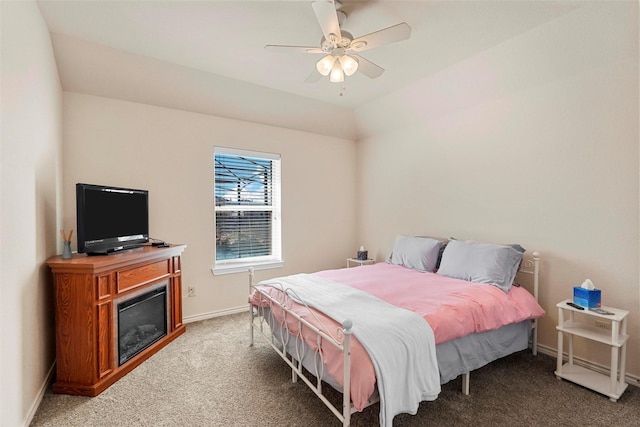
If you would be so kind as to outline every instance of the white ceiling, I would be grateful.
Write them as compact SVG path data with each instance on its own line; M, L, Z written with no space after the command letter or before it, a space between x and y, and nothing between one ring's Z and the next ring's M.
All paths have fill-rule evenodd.
M121 80L128 74L100 73L102 66L86 67L79 72L91 52L107 51L121 53L119 61L153 60L153 70L181 67L196 72L202 89L234 82L246 89L258 86L350 109L356 108L410 83L429 76L479 52L501 43L572 10L580 5L576 2L508 0L494 1L407 1L345 0L343 8L349 15L343 27L357 37L402 22L407 22L412 28L411 39L362 52L362 56L387 69L380 78L370 79L358 73L341 84L330 83L327 78L312 84L304 82L320 57L312 54L287 54L264 51L264 44L277 44L315 46L319 45L322 34L309 1L189 1L183 0L161 1L79 1L39 0L39 5L47 26L53 35L55 53L64 90L115 93L108 86L128 87ZM339 95L343 85L344 95Z

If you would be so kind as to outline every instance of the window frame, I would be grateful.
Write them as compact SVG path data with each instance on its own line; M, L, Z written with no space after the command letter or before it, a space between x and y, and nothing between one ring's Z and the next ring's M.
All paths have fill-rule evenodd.
M271 211L271 255L220 260L216 259L216 247L214 243L214 265L211 269L214 275L218 275L245 272L250 268L257 270L284 267L282 256L281 183L281 155L279 154L215 146L214 150L213 163L214 161L213 198L214 209L213 216L215 233L217 233L216 216L218 212L231 211ZM271 161L273 166L271 181L271 205L253 206L241 205L225 205L217 206L216 201L216 180L215 173L216 169L215 156L219 154L240 157L245 157ZM214 234L215 240L218 234Z

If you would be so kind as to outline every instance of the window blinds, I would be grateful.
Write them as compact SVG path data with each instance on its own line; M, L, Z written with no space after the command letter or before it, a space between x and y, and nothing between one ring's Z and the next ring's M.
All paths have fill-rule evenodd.
M279 196L280 190L280 163L279 156L269 154L227 149L215 149L215 180L214 184L215 200L216 246L216 262L280 260Z

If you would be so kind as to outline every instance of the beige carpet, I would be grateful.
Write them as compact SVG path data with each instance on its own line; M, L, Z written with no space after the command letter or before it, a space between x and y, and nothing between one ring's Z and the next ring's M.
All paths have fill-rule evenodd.
M242 314L207 320L187 325L187 332L97 397L93 398L59 395L47 391L31 425L36 426L173 426L339 426L339 422L303 383L290 383L290 370L269 347L258 339L255 347L248 347L248 314ZM640 426L640 389L630 386L616 404L606 397L566 381L557 380L554 375L555 359L542 355L534 357L528 352L522 352L495 362L473 373L471 377L471 395L465 396L460 393L460 379L447 383L437 401L422 403L416 416L400 415L393 420L395 426ZM352 416L352 426L376 426L378 418L378 404ZM340 399L335 391L330 398Z

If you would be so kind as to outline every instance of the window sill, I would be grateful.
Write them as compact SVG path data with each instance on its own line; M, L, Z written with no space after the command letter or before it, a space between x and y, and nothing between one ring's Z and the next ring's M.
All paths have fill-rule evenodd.
M214 275L220 275L238 273L248 272L249 267L255 270L260 270L280 268L284 266L284 261L268 261L267 262L241 263L233 263L221 265L214 266L211 270Z

